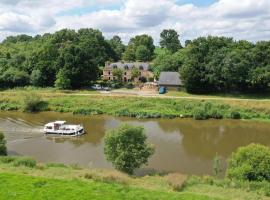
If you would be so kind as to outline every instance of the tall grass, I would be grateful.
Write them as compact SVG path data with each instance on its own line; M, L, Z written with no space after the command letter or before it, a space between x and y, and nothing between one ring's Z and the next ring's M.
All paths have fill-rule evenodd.
M246 101L242 102L228 101L204 100L170 99L134 97L106 96L99 95L85 96L51 94L43 94L39 93L40 97L31 94L26 97L20 93L13 94L10 93L0 96L0 110L11 110L38 111L49 110L59 112L70 112L74 114L89 115L105 114L117 116L123 116L141 118L193 118L197 120L203 120L211 118L216 119L253 119L270 120L270 103L262 102L255 103ZM20 99L24 99L24 101L20 101Z

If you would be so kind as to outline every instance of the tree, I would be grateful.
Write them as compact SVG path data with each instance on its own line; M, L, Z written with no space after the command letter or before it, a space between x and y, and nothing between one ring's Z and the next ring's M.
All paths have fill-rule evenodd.
M126 61L135 61L136 59L135 53L135 49L133 45L129 45L126 49L123 55L123 59Z
M167 49L173 53L174 53L180 49L182 47L180 42L178 33L175 30L171 29L166 29L162 31L160 35L161 40L160 41L160 46Z
M149 50L143 45L141 45L137 47L136 52L136 60L143 61L149 61L151 58L151 54Z
M6 142L4 135L1 131L0 133L0 156L6 156L7 155L7 151Z
M113 70L113 76L115 76L117 80L117 81L121 82L123 78L123 73L124 73L122 69L118 68L114 69Z
M265 181L263 180L269 181L270 179L270 148L259 144L252 144L245 147L240 147L236 152L232 154L228 161L228 165L226 177L238 180L259 181Z
M37 70L33 70L30 77L30 83L34 86L43 86L42 78L42 74L40 70L36 69Z
M169 51L167 50L159 54L158 55L154 60L153 63L153 67L152 69L156 77L159 77L160 72L165 71L171 71L178 72L181 67L183 63L184 53L184 49L182 49L177 52L173 54Z
M105 141L104 152L106 157L108 161L112 162L113 166L117 169L124 172L129 174L133 174L135 169L140 167L148 162L148 158L154 153L154 147L145 142L147 138L142 127L137 127L125 124L117 128L109 131L106 133L104 141Z
M113 38L109 40L109 43L113 49L116 53L117 57L117 60L120 60L123 56L123 54L125 50L125 46L122 42L121 38L119 36L115 35L114 37L113 35Z
M143 60L148 61L150 61L152 58L154 54L155 47L154 44L153 39L152 37L145 34L143 35L138 35L133 38L131 38L124 54L124 59L130 61L134 61L136 57L138 47L140 49L138 52L139 58L143 58ZM142 52L146 52L147 57L143 55ZM146 51L145 49L147 49L147 53ZM143 46L145 47L142 47Z
M71 82L70 80L68 71L64 69L61 69L58 73L56 77L57 77L55 83L55 87L59 88L60 89L70 89L71 87Z
M2 77L0 74L0 82L2 87L14 87L25 86L29 84L29 75L25 72L12 67L9 67L2 75Z
M141 73L139 69L134 67L133 69L132 67L131 76L132 80L133 80L140 77Z

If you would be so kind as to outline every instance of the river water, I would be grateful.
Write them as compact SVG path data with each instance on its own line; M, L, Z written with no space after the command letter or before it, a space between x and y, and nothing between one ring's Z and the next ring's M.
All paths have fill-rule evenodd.
M59 162L69 164L77 164L88 167L97 168L112 168L111 164L106 161L103 152L103 138L106 131L117 126L122 123L126 123L143 126L148 137L148 141L155 145L156 151L149 161L149 165L144 167L141 172L157 171L176 172L199 175L208 174L212 174L213 159L216 153L221 156L223 161L222 167L225 169L225 161L231 153L241 146L247 145L251 143L259 143L270 146L270 123L264 122L232 120L215 120L197 121L190 119L154 119L140 120L133 118L125 118L101 115L97 116L77 116L70 114L47 112L35 114L29 114L17 112L0 112L0 130L3 131L6 137L8 150L10 155L21 155L30 156L42 162ZM74 124L83 124L87 132L84 136L77 138L69 138L46 136L41 132L44 124L55 120L65 120L69 123Z

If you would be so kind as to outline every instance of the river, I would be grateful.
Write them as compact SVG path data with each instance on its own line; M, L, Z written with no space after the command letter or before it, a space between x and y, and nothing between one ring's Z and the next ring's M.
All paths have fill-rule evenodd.
M7 142L8 151L10 155L23 155L33 157L39 161L44 162L59 162L69 164L77 164L88 167L97 168L112 168L111 164L106 161L103 152L103 138L107 130L117 127L121 123L126 123L143 126L148 137L148 141L155 145L156 150L154 155L150 158L148 166L144 166L140 172L158 171L175 172L200 175L208 174L212 174L213 159L216 153L222 157L222 168L225 169L225 161L231 153L241 146L247 145L251 143L259 143L270 146L270 123L253 121L229 120L213 120L197 121L190 119L142 119L117 117L101 115L97 116L83 116L51 112L31 114L16 112L0 112L0 129L4 132ZM69 138L46 136L41 132L44 124L55 120L65 120L69 123L76 124L83 124L88 133L78 138Z

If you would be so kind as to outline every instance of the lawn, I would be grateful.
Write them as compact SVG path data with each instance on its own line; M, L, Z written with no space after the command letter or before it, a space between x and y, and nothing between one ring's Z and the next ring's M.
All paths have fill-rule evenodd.
M0 199L7 200L33 200L31 199L40 200L48 199L53 200L87 200L91 199L100 200L127 200L125 199L134 200L146 199L149 200L165 200L169 199L186 200L207 200L214 199L218 200L218 198L211 198L206 196L187 193L165 192L134 188L123 185L110 183L104 183L95 181L69 180L52 179L40 177L32 177L27 175L23 175L4 173L0 173Z
M184 118L207 119L211 118L218 119L226 118L229 119L241 119L270 120L270 100L266 99L249 99L212 96L192 95L180 92L181 96L171 96L143 97L128 95L100 94L95 91L60 91L52 88L36 89L27 88L25 89L20 89L8 90L0 92L0 110L22 110L22 101L27 93L31 93L39 95L46 103L48 107L44 107L40 110L43 111L70 112L76 114L90 115L99 114L105 114L117 116L123 116L141 118L172 118L179 117Z
M31 199L40 200L46 199L53 200L70 200L74 199L78 200L89 199L99 200L97 199L115 199L119 200L124 199L135 200L164 200L170 199L185 200L269 200L270 198L264 195L270 195L269 190L269 183L263 183L233 182L223 179L217 179L213 177L198 177L196 176L188 177L179 173L159 175L159 174L140 177L130 176L115 170L82 168L76 165L69 166L59 163L35 163L32 158L16 157L0 157L0 200L33 200ZM18 166L18 160L21 161ZM33 165L29 165L29 163L34 163Z

